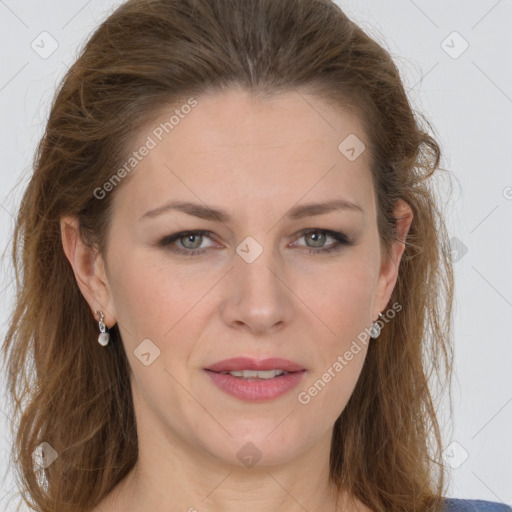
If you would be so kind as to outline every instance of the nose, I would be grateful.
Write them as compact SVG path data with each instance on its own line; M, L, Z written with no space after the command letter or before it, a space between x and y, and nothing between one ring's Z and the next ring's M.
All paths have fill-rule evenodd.
M227 276L227 284L224 289L225 297L221 306L221 315L225 323L230 327L245 330L254 334L268 334L282 329L291 322L294 312L293 294L287 279L286 271L279 258L270 250L263 250L259 257L250 264L236 254L234 256L234 266Z

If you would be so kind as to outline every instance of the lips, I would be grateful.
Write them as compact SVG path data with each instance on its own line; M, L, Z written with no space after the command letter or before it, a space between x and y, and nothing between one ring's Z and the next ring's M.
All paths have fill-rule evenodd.
M280 369L290 373L295 372L300 372L305 370L305 368L299 364L289 360L281 358L271 358L260 360L244 357L237 357L220 361L205 368L207 370L218 373L223 372L248 370L261 371Z
M263 402L276 399L288 393L304 379L307 370L301 365L288 359L278 358L271 358L260 360L247 357L237 357L217 362L203 369L205 373L216 387L226 394L246 402ZM273 370L284 370L283 375L254 377L235 376L227 372L241 372L245 370L263 372Z

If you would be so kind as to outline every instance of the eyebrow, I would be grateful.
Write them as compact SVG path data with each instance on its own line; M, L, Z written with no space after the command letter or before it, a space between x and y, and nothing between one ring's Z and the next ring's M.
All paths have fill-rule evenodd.
M173 201L152 210L146 212L139 218L139 222L145 219L152 218L172 210L180 211L189 215L208 220L224 223L228 223L231 219L229 213L222 209L209 207L205 205L191 202ZM301 219L307 217L324 214L338 210L342 210L358 212L364 215L364 211L359 205L341 198L337 198L326 202L318 203L312 203L294 206L284 217L293 220Z

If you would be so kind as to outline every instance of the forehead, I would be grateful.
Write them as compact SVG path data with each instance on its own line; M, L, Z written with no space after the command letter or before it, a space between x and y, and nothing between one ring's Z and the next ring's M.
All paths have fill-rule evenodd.
M195 107L181 109L179 105L163 109L157 119L142 128L133 147L134 151L149 141L151 148L141 160L127 181L116 193L116 204L130 218L139 217L148 209L175 198L208 204L231 204L240 211L245 208L248 215L257 215L275 203L290 206L298 202L325 198L326 194L336 194L358 203L370 203L373 195L368 151L364 151L355 159L347 158L345 141L359 141L358 153L366 140L360 119L353 113L339 109L335 111L320 99L294 91L262 99L246 91L232 90L197 97Z

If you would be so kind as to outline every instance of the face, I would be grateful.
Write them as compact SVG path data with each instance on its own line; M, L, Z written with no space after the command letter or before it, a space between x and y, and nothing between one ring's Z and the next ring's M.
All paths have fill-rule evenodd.
M291 92L263 101L246 92L234 90L196 98L197 103L160 141L154 130L174 112L164 110L160 119L140 131L137 148L151 137L156 144L114 193L114 208L107 252L99 268L104 270L105 295L96 295L106 314L107 326L117 322L132 371L131 378L139 432L148 436L155 432L191 454L241 465L244 453L260 457L258 465L287 463L317 445L328 446L333 424L344 409L362 370L368 343L356 342L386 307L396 280L400 249L393 261L382 260L368 150L358 156L338 146L352 133L364 144L366 137L358 118L346 111L335 112L317 98ZM258 361L280 357L296 364L290 374L256 381L205 370L222 361L240 356ZM335 207L305 209L304 205L330 203ZM192 203L185 207L165 207L172 203ZM282 370L286 363L270 363L271 367Z

